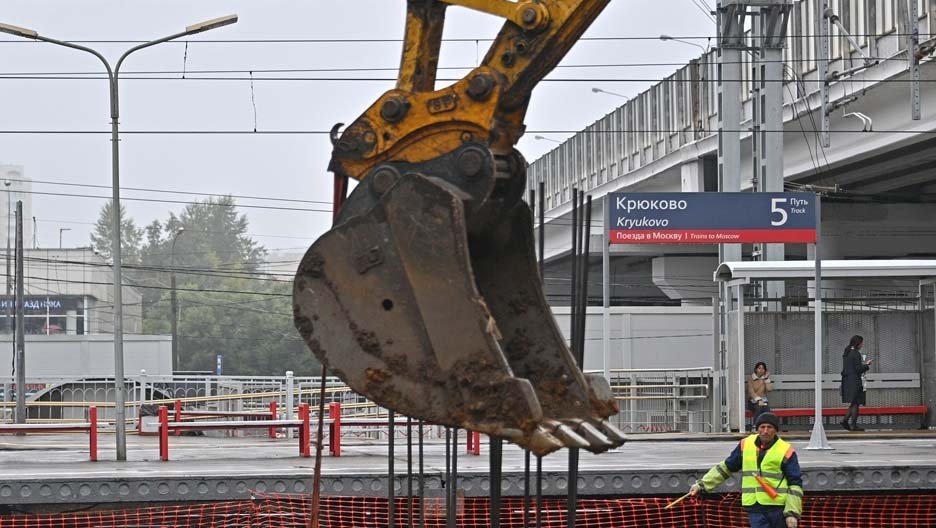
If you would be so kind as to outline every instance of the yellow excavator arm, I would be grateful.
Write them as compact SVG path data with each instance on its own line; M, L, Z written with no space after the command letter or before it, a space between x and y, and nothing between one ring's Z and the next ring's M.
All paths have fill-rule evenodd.
M607 421L618 409L605 378L583 374L575 363L545 299L536 266L530 210L522 200L526 179L526 162L514 147L524 131L523 123L533 87L555 67L610 0L408 0L403 54L397 84L344 130L332 129L333 154L329 167L339 182L352 178L361 182L338 210L334 228L315 241L299 266L294 287L295 324L316 357L353 389L383 406L432 423L475 430L511 441L542 455L563 447L579 447L599 452L624 443L624 435ZM446 9L452 4L503 17L506 21L480 66L459 81L437 91L436 77Z

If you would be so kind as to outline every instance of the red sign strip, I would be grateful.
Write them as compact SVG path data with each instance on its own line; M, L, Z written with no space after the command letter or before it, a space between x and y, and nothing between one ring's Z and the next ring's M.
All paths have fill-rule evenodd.
M816 231L812 229L739 229L705 230L663 229L653 230L610 230L610 243L615 244L710 244L733 243L816 243Z

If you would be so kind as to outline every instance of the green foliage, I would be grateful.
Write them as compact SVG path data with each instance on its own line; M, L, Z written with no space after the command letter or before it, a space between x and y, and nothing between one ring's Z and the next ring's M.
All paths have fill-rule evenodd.
M125 208L121 204L121 260L123 264L138 264L140 260L140 249L142 233L136 226L133 220L127 216ZM106 259L112 259L113 225L112 206L109 200L102 208L99 218L91 235L92 248L96 250Z
M262 269L267 250L249 237L247 216L238 214L234 200L229 197L222 197L186 206L178 215L171 213L165 221L154 220L142 230L134 228L136 245L133 249L138 257L139 266L128 267L125 274L129 283L139 286L143 296L143 316L144 334L171 334L170 274L175 270L178 314L179 371L213 371L217 354L224 355L224 375L280 375L288 369L299 375L319 375L320 366L306 347L292 323L291 277L264 273ZM106 210L102 210L100 224L105 221ZM92 242L97 246L98 242L92 234Z

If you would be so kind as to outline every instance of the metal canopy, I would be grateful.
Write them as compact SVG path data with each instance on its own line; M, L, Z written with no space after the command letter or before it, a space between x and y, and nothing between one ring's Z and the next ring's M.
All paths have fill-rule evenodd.
M936 260L821 260L822 278L842 278L903 277L924 279L929 278L936 278ZM755 280L798 278L813 278L815 274L815 264L813 260L802 261L778 261L722 262L714 272L714 281Z

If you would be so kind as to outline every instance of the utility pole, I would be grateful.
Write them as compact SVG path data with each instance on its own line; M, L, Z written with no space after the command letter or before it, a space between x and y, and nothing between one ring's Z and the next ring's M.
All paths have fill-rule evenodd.
M171 343L172 353L173 373L180 370L181 364L178 347L178 312L176 286L176 278L174 258L174 253L175 245L179 235L184 232L184 228L180 227L175 231L170 248L170 285L171 289L170 293L171 309Z
M16 342L15 361L16 373L16 401L15 422L19 424L25 424L27 419L25 402L26 382L24 324L24 274L22 210L22 202L18 201L16 205L16 298L16 310L15 324Z
M11 237L12 213L10 187L13 181L6 179L4 184L8 200L7 199L6 224L7 228L6 239L6 298L8 304L12 295L11 248ZM11 316L11 307L7 304L6 313L6 322L5 326L7 330L12 333L13 327Z
M747 8L744 4L739 5L736 0L719 0L717 7L717 43L718 150L718 192L739 192L741 185L740 125L741 121L741 54L745 47L744 31ZM731 306L731 288L719 285L719 302L712 309L718 312L722 333L719 346L714 352L714 374L716 378L713 411L716 431L721 431L725 425L732 427L730 417L737 414L729 412L731 391L727 382L729 369L727 343L730 330L728 316ZM719 244L719 262L741 261L741 244ZM739 430L743 430L743 424L739 424Z

